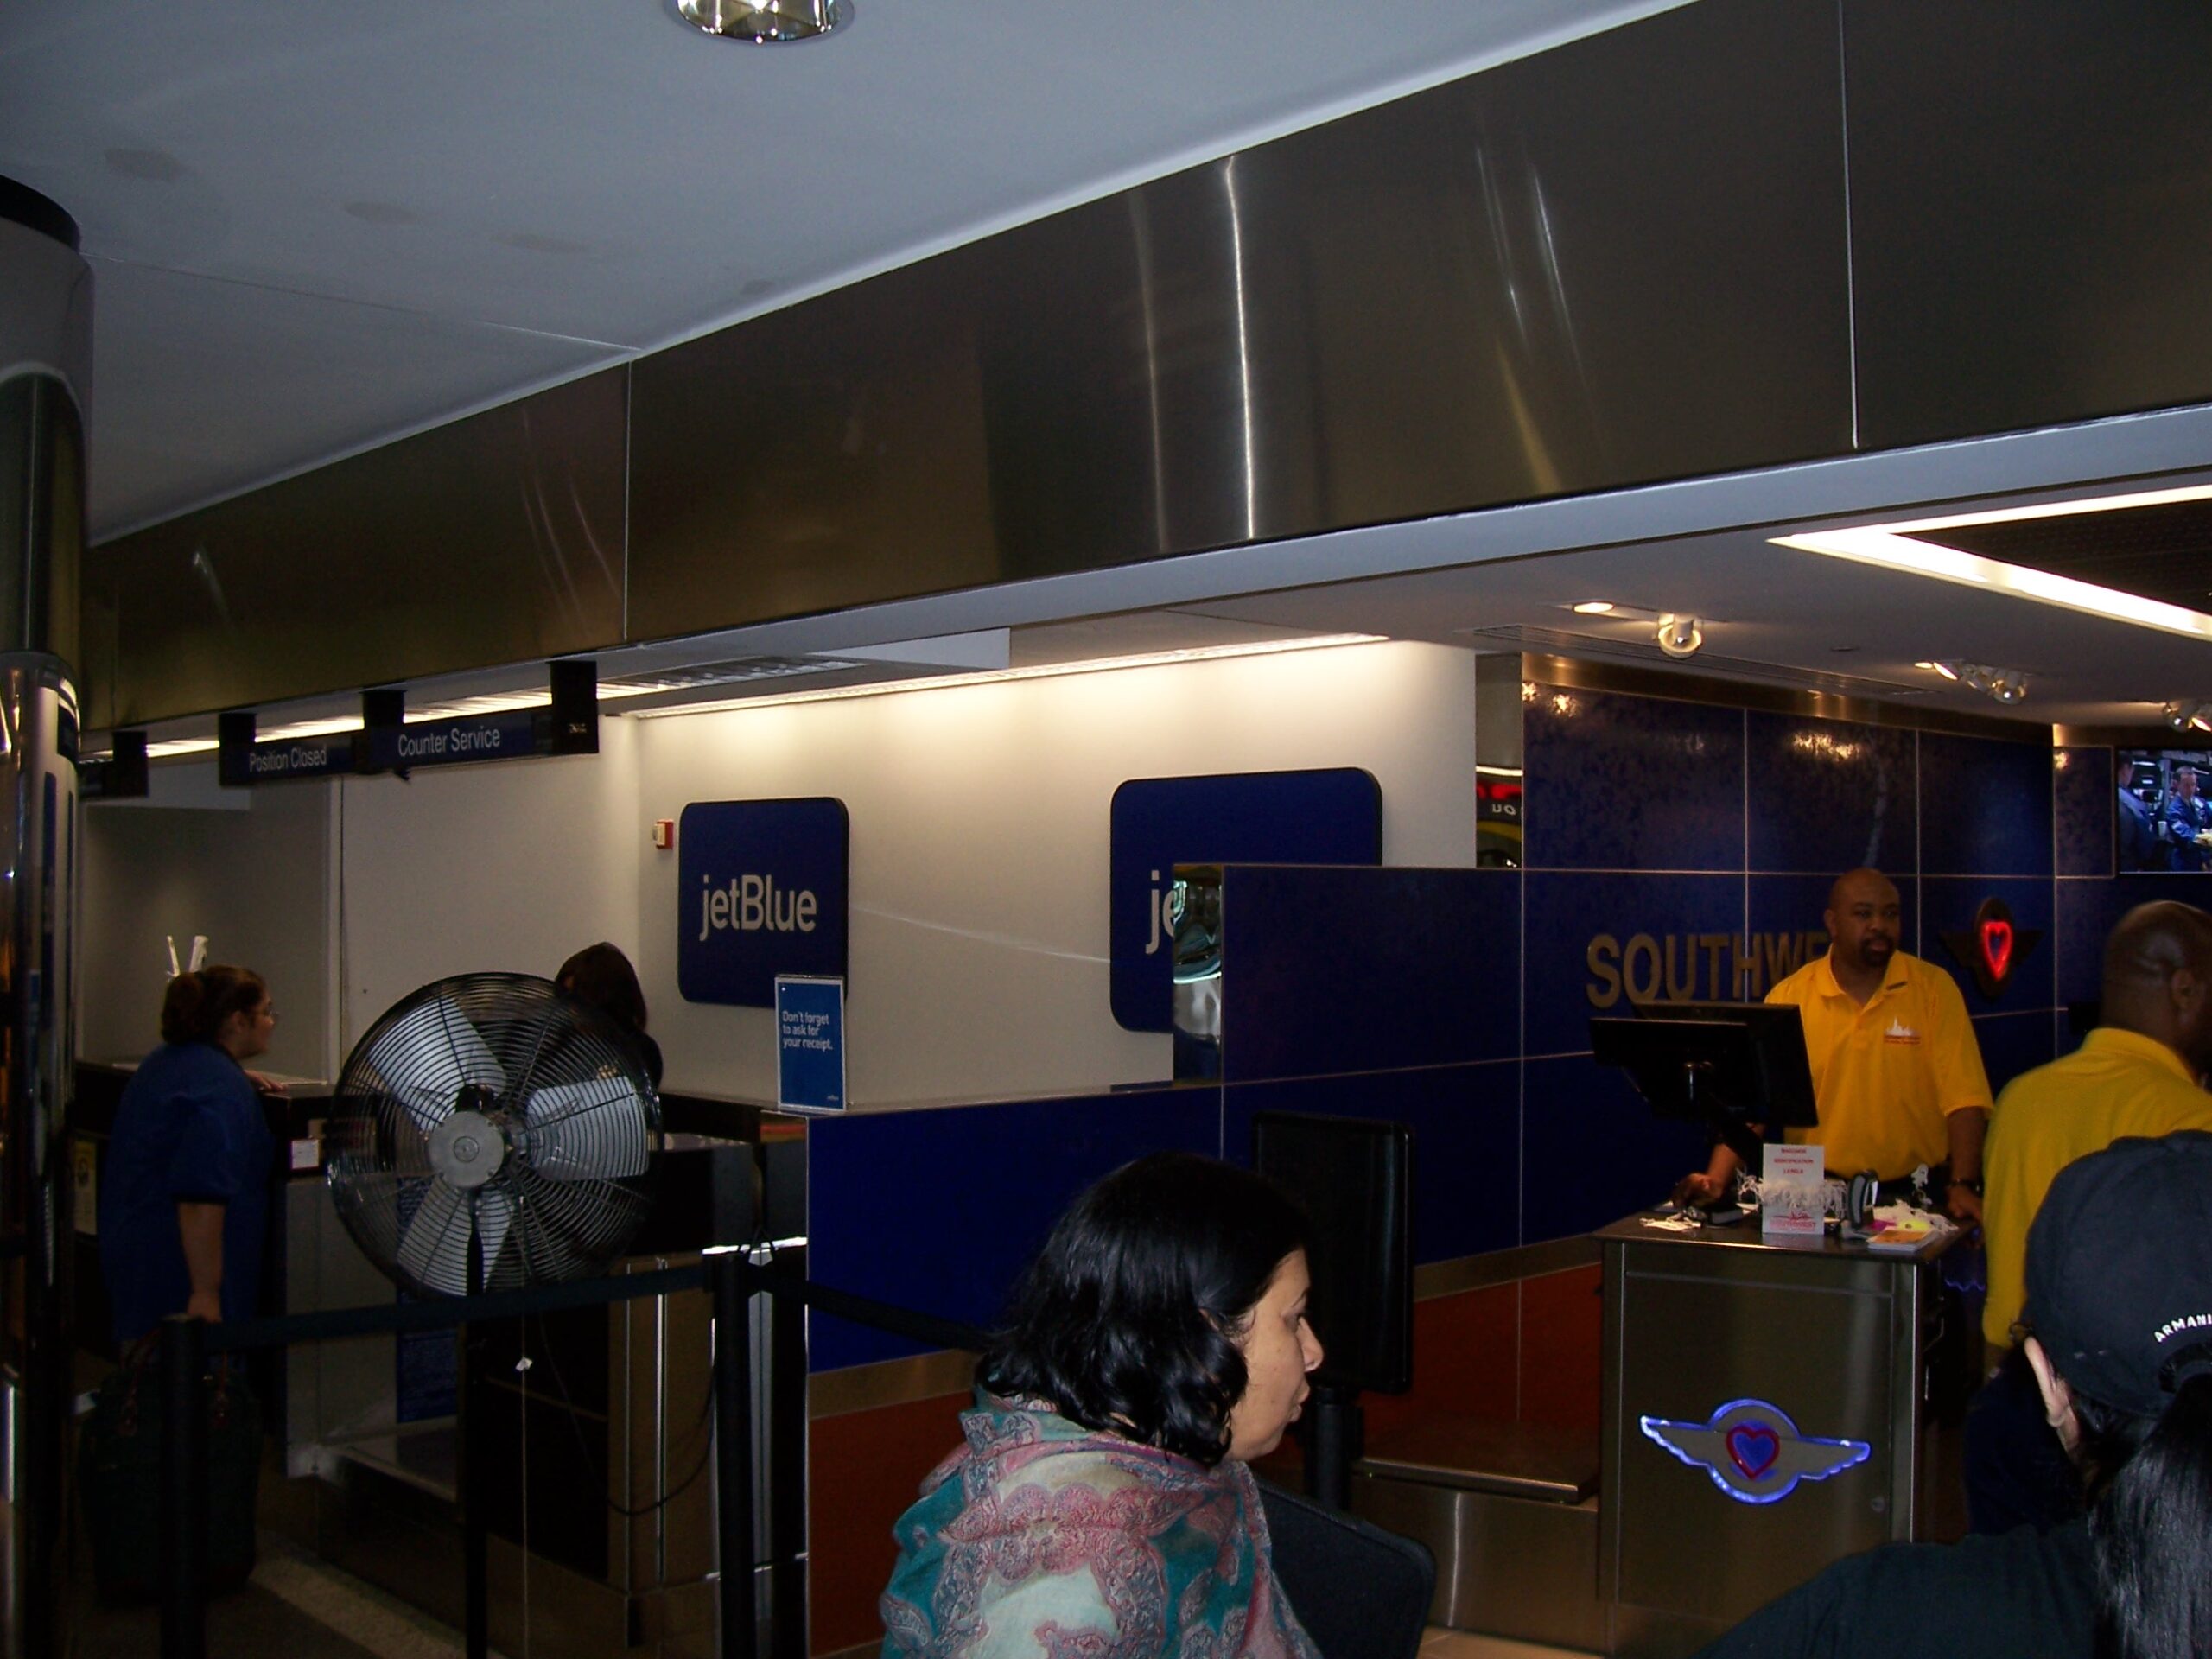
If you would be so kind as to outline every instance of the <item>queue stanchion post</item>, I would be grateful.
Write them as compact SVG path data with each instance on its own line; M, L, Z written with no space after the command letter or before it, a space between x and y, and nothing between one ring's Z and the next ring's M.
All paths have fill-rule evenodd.
M170 1316L159 1327L157 1351L162 1442L159 1483L159 1537L162 1548L160 1633L162 1659L206 1659L204 1592L207 1479L207 1418L200 1384L207 1370L207 1325L196 1318Z
M715 1425L717 1491L719 1596L721 1659L756 1659L758 1641L754 1578L753 1466L750 1390L751 1353L747 1317L747 1273L741 1247L719 1247L706 1253L713 1297Z

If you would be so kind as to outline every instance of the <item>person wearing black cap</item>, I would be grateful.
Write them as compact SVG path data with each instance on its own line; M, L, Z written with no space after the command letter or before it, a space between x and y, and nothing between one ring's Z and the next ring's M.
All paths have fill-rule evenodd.
M2097 1655L2099 1659L2196 1659L2212 1651L2212 1133L2183 1132L2158 1140L2125 1139L2069 1166L2054 1179L2029 1234L2026 1269L2028 1337L2023 1341L2050 1421L2088 1484L2088 1514L2044 1534L2028 1526L1951 1545L1893 1545L1841 1561L1742 1622L1700 1659L1751 1659L1751 1656L1893 1656L1907 1646L1959 1659L1980 1656Z

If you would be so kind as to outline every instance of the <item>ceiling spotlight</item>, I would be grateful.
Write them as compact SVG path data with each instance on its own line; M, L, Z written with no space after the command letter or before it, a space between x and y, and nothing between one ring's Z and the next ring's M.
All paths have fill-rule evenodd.
M2015 705L2024 701L2027 693L2027 682L2024 676L2007 671L1995 671L1992 675L1986 689L1988 694L1999 703L2008 706Z
M1573 604L1571 608L1574 613L1590 615L1602 615L1611 612L1616 608L1612 601L1599 600L1590 600Z
M852 0L676 0L676 10L686 21L707 34L759 44L779 44L817 38L851 23L854 12Z
M1915 664L1917 666L1932 670L1947 680L1956 682L1961 678L1959 666L1953 662L1938 660Z
M2192 731L2212 731L2212 702L2177 700L2164 704L2164 714L2168 723L2177 734Z
M1685 658L1693 655L1702 646L1703 638L1700 624L1695 617L1669 613L1660 617L1655 636L1659 648L1670 658Z

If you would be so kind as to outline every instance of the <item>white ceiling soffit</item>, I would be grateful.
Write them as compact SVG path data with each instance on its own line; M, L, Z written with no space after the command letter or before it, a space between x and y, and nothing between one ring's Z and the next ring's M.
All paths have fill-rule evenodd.
M265 0L157 8L112 0L12 0L0 10L0 171L48 194L78 218L99 286L92 470L93 535L100 538L630 355L705 332L1089 199L1680 3L1680 0L1491 0L1459 6L1388 0L1353 11L1317 0L1211 0L1161 23L1085 0L860 0L854 25L829 40L766 50L698 35L662 0L482 0L350 7Z

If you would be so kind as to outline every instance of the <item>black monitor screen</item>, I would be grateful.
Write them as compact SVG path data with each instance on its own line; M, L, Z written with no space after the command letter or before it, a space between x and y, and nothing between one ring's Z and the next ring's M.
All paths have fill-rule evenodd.
M1593 1052L1599 1063L1626 1068L1655 1111L1664 1116L1712 1121L1715 1118L1789 1128L1813 1128L1818 1122L1799 1010L1787 1004L1669 1002L1638 1004L1635 1019L1593 1017L1590 1022Z
M2115 863L2120 872L2203 873L2212 867L2212 747L2183 749L2120 749L2115 752Z

